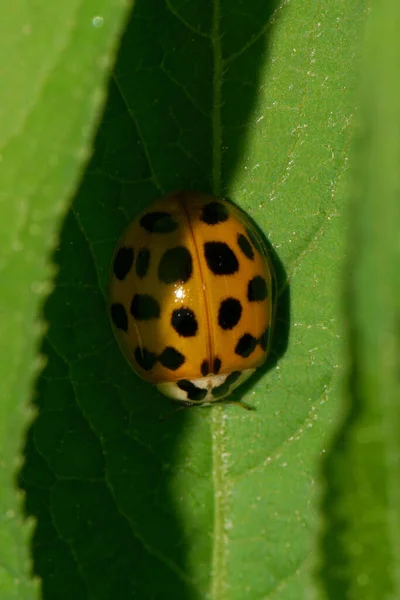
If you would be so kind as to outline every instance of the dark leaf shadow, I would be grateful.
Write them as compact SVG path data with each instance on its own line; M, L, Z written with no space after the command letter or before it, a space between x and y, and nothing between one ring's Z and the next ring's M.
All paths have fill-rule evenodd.
M200 474L211 467L211 458L189 457L184 484L174 469L174 457L182 435L192 430L210 437L208 409L184 411L161 423L158 416L167 413L170 405L149 385L139 380L126 364L113 337L107 314L106 294L109 265L115 243L130 219L144 206L160 194L176 188L212 191L221 165L222 192L227 192L242 151L248 122L258 89L260 67L266 63L276 1L250 0L243 15L230 4L222 8L219 32L213 29L213 3L205 2L137 0L124 34L109 85L107 102L94 144L94 150L60 234L60 243L52 258L58 269L54 290L45 303L44 316L49 328L41 349L48 363L36 382L34 404L38 412L27 434L19 485L26 493L26 514L37 518L32 543L33 574L40 577L43 600L129 599L204 598L208 592L211 574L213 489ZM190 491L189 506L196 518L190 530L181 520L178 500ZM288 324L288 309L283 313L284 327ZM222 43L212 44L212 35ZM222 65L221 56L231 58ZM196 493L200 481L201 497ZM192 576L194 562L197 576Z

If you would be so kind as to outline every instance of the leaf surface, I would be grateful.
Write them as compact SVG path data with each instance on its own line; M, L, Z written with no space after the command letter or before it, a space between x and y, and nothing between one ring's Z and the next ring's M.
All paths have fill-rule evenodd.
M348 372L345 390L343 416L324 465L326 484L324 499L324 526L321 548L323 552L319 570L323 598L345 598L369 600L392 599L400 597L400 388L399 371L400 337L399 323L400 309L400 249L398 227L400 220L400 204L399 200L400 120L399 113L400 89L396 75L400 54L397 32L400 11L389 3L375 5L369 24L368 46L363 61L363 83L360 95L361 123L355 146L349 234L348 239L349 255L347 267L346 291Z
M45 302L44 317L49 327L42 349L48 363L36 383L36 403L40 411L29 429L20 481L27 494L27 512L37 518L33 548L34 571L42 577L43 598L95 598L181 598L302 600L310 583L307 564L312 548L319 458L337 408L341 342L340 289L343 252L343 218L348 150L352 132L354 56L365 15L364 4L320 2L185 2L178 0L138 0L121 40L117 61L109 83L106 107L96 136L93 156L85 171L61 230L60 243L53 259L58 268L54 290ZM169 412L169 403L132 373L119 352L108 321L106 301L109 264L115 243L130 220L155 197L175 188L199 189L229 196L252 215L276 250L281 297L275 351L268 368L236 395L257 408L251 414L231 405L182 412L160 423L158 417ZM62 125L72 135L73 119Z
M68 198L76 186L78 175L88 157L89 141L103 95L105 69L112 64L113 46L123 15L123 6L117 1L74 0L59 3L43 0L28 3L17 0L11 8L3 3L0 9L0 107L0 233L1 249L0 266L1 280L0 313L0 504L2 523L0 530L0 597L6 600L32 598L36 596L35 585L30 579L31 561L29 544L30 528L22 523L20 498L15 495L15 477L28 416L28 391L41 360L37 355L37 343L43 328L37 318L39 304L49 289L48 252L55 244L61 215L65 210ZM50 482L33 478L35 491ZM53 567L35 566L35 573L50 572Z

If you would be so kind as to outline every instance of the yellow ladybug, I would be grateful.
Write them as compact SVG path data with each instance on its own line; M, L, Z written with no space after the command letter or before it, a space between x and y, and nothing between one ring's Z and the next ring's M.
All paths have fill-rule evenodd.
M205 405L223 399L265 362L269 352L275 309L275 281L270 255L250 218L230 201L191 191L178 191L161 198L139 215L127 229L117 245L112 262L109 289L110 316L117 339L126 357L138 375L156 386L164 395L189 405Z

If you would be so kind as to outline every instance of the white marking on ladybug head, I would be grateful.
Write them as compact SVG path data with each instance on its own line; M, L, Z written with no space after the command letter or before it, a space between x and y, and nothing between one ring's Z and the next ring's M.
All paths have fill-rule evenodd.
M166 382L156 384L157 389L164 395L177 401L185 402L189 402L200 405L210 404L221 400L233 392L232 391L247 380L255 371L255 369L248 369L237 373L239 375L234 379L232 373L228 374L216 375L211 374L198 379L188 380L183 380L175 382ZM227 382L226 389L221 387ZM203 390L207 392L206 394L202 393ZM228 382L231 378L231 383Z

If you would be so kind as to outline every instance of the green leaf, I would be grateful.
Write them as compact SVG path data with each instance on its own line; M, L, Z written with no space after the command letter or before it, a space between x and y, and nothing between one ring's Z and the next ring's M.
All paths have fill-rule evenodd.
M308 570L315 528L318 464L337 407L341 358L340 278L343 254L343 203L346 192L348 149L352 133L354 58L365 15L364 3L320 1L282 2L255 0L245 3L168 0L138 0L122 37L117 62L109 83L106 107L96 137L93 153L62 226L59 246L52 260L59 270L43 311L48 330L41 349L48 362L36 383L35 404L39 409L27 433L24 464L18 476L26 495L26 512L36 518L32 547L33 570L40 577L43 599L182 598L302 600L311 581ZM227 195L249 212L270 239L284 268L279 269L281 296L275 352L268 368L236 395L257 408L252 414L230 405L181 412L162 422L157 419L170 411L170 403L130 371L113 339L106 307L108 271L113 248L123 229L144 205L173 188L192 188ZM82 139L70 101L59 118L65 136ZM54 174L74 184L75 165L65 149ZM39 197L61 198L68 190L36 185ZM94 41L82 32L80 53L93 57ZM43 252L54 220L40 234ZM34 307L30 302L27 323L32 322ZM57 75L58 87L67 80Z
M399 367L400 345L400 255L399 234L400 212L399 181L400 147L400 88L398 78L400 47L398 40L400 10L390 3L376 3L371 16L369 31L369 44L365 59L361 102L362 122L355 150L355 169L352 189L351 222L348 241L349 249L348 276L346 281L347 339L349 366L343 419L324 466L326 485L324 504L326 521L322 541L323 555L319 569L323 598L343 598L369 600L394 599L400 597L400 404Z
M33 376L42 361L36 357L38 338L44 327L37 322L38 306L49 287L48 251L54 246L61 214L65 211L68 198L76 186L77 177L88 153L89 139L103 95L102 89L105 71L112 61L113 45L123 14L123 6L118 2L85 0L54 3L49 0L33 2L15 2L12 8L4 2L0 8L0 107L0 171L1 175L0 198L1 284L0 307L0 376L1 388L0 419L0 507L2 518L0 541L0 597L6 600L31 598L36 595L30 575L31 563L29 546L30 528L22 523L20 500L15 493L15 469L21 461L18 457L23 443L22 433L27 424L28 413L27 400ZM34 479L34 485L40 487L44 483Z

